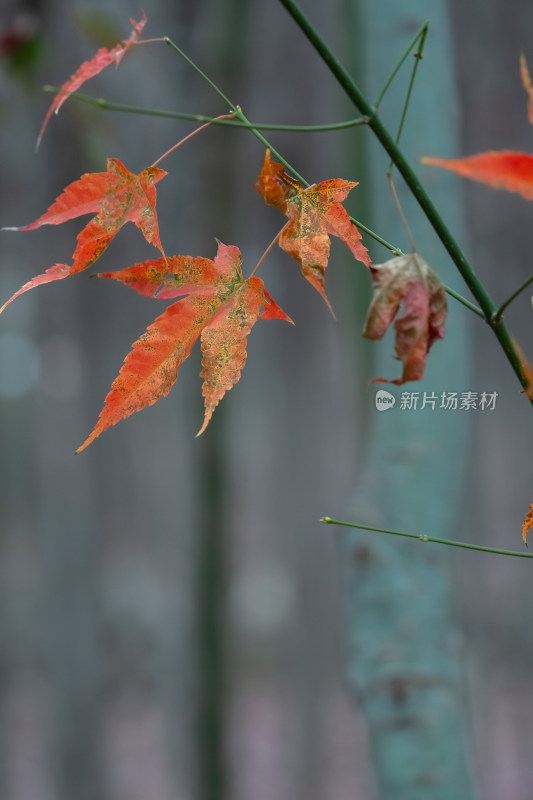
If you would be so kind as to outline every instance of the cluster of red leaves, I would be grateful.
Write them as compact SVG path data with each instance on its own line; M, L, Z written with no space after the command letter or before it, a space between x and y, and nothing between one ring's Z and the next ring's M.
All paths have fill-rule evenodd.
M58 224L85 214L95 214L78 236L71 265L56 264L23 285L0 309L31 288L84 271L98 259L124 224L130 220L139 228L147 241L159 249L163 256L119 271L98 274L119 281L143 295L164 300L181 298L167 307L133 345L107 397L96 426L77 452L83 450L108 427L166 396L177 378L179 367L189 355L196 340L201 340L204 418L199 434L205 429L219 401L238 381L246 359L247 336L258 319L282 319L293 322L268 294L262 280L253 275L245 280L241 267L241 255L237 247L220 244L215 259L180 255L166 257L160 240L156 210L156 185L167 173L151 165L136 176L117 159L108 159L106 172L87 174L70 184L43 215L29 225L11 230L28 231L50 224ZM426 263L415 254L396 258L382 265L372 265L358 229L341 204L357 183L336 178L305 188L267 153L255 188L265 200L289 218L278 237L278 245L299 263L304 276L331 307L325 291L325 271L329 262L330 236L337 236L347 245L354 257L370 270L375 292L363 335L379 340L404 305L404 312L396 322L396 355L403 363L403 374L394 384L423 377L426 355L434 340L443 336L446 307L445 291ZM85 62L63 86L46 115L39 137L39 142L50 117L74 90L111 63L118 64L129 47L136 42L146 22L145 16L138 24L132 20L133 30L129 38L110 50L102 48L92 60Z

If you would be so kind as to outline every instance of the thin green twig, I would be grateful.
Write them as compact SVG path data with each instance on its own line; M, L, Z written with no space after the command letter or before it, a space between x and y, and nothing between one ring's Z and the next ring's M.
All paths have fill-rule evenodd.
M388 89L405 61L408 57L421 36L426 37L429 24L429 20L426 20L420 28L406 50L397 63L394 68L382 89L374 105L376 112Z
M305 133L323 132L341 130L367 124L367 120L361 117L336 123L309 125L297 125L266 123L248 123L235 119L231 120L184 112L176 112L111 102L80 92L75 92L69 97L101 109L143 115L192 121L246 129L255 128L259 130L266 130ZM44 91L56 94L60 91L59 87L47 85L43 87Z
M485 316L483 312L480 308L470 301L451 288L444 284L443 285L446 293L462 304L467 308L477 315L483 319L485 319Z
M415 534L365 525L336 520L329 517L324 517L319 520L323 523L359 529L374 532L389 534L418 540L425 543L430 542L461 548L501 555L523 558L533 558L533 553L527 553L518 551L493 548L429 536L425 534Z
M522 366L508 330L502 321L494 318L497 309L485 286L480 281L407 160L382 122L351 77L320 36L294 0L279 0L293 18L315 49L325 62L339 83L361 114L369 119L368 125L384 149L389 155L459 271L463 279L477 301L488 324L495 334L506 357L523 388L527 390L528 382L523 372ZM533 405L533 398L529 399Z
M494 315L494 319L496 322L500 322L506 309L519 295L524 290L533 282L533 275L532 275L518 287L500 306L497 310Z
M428 30L429 22L427 21L422 27L418 48L414 57L415 59L407 91L398 129L395 140L395 144L398 146L400 141L406 117L419 64L423 56L423 50ZM392 157L387 171L391 174L394 163Z
M223 92L201 69L181 48L168 37L164 37L163 41L171 47L205 80L230 108L235 111L237 109L226 96Z

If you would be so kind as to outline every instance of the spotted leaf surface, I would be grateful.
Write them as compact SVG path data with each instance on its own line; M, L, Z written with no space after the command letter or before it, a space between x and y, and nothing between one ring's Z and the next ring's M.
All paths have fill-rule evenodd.
M267 150L262 170L255 187L267 203L276 207L290 219L279 237L279 246L300 263L303 275L330 305L325 292L325 270L328 264L330 249L330 236L337 236L347 245L356 259L370 267L370 257L361 240L361 235L341 203L358 183L335 178L304 188L298 181L287 174L283 166L270 158L271 151Z
M215 259L176 256L140 263L121 271L101 273L100 277L113 278L146 296L165 298L184 296L165 310L133 345L105 401L105 405L93 431L77 452L81 451L110 426L166 396L177 379L179 368L188 356L197 339L201 338L203 391L205 412L199 435L204 431L216 407L226 392L238 382L246 360L247 336L258 319L282 319L292 322L265 290L263 281L255 277L244 280L242 273L239 248L219 243Z
M23 285L0 309L0 313L18 296L38 285L61 279L84 270L98 259L124 224L131 221L139 227L147 241L163 252L160 239L156 211L156 185L167 173L161 169L150 167L144 170L138 175L131 173L116 157L107 160L107 172L88 173L69 185L46 212L30 225L9 230L28 231L36 229L43 225L58 224L91 213L96 215L79 234L71 265L57 264Z

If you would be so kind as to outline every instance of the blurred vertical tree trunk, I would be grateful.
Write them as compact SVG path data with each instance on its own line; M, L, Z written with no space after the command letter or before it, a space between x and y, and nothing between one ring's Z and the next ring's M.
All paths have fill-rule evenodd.
M450 553L446 548L407 542L380 535L353 533L345 537L346 588L349 678L366 715L379 797L383 800L467 800L473 796L469 767L458 630L454 616ZM466 311L452 301L445 342L434 345L423 382L390 388L396 396L396 408L381 414L373 408L375 391L368 392L368 449L357 489L351 503L350 518L365 523L453 538L462 491L465 459L466 414L420 407L424 393L459 392L476 387L467 385ZM452 71L453 55L446 0L431 3L431 26L401 144L414 164L424 153L457 153L454 85ZM426 17L428 7L420 0L401 2L365 3L355 32L363 49L363 87L371 100L376 97L396 62ZM410 247L385 179L389 160L373 140L369 145L366 168L372 189L370 225L404 251ZM400 200L414 233L417 249L434 267L443 281L460 286L448 258L398 177L396 184ZM442 176L429 191L459 241L464 240L459 200ZM397 130L413 60L411 56L387 94L380 111L391 130ZM399 376L399 364L391 359L392 341L374 344L373 376L392 378ZM418 412L399 409L402 390L421 393ZM373 257L376 262L388 260L387 252L375 249ZM434 176L429 174L423 176L429 185Z
M230 795L225 753L225 735L227 728L227 677L226 673L227 607L226 589L227 585L227 481L225 477L228 471L225 441L227 434L224 411L222 406L210 426L209 436L201 439L201 480L197 562L197 659L198 703L197 730L198 800L226 800ZM213 236L212 221L217 220L217 228L224 242L234 241L237 228L234 165L238 160L238 139L230 136L214 136L210 145L205 144L205 154L202 161L201 185L205 187L201 200L202 216L197 224L206 242ZM209 21L210 63L205 66L208 74L213 74L217 83L230 98L239 96L239 85L242 74L247 22L248 0L229 0L223 8L209 2L203 12ZM213 107L213 90L207 86L205 96L205 108ZM213 185L220 187L213 192Z

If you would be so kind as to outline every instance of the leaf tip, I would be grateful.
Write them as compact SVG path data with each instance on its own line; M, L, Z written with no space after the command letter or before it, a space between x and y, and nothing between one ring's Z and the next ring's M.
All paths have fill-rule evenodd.
M527 535L529 531L533 528L533 503L531 503L527 514L524 520L522 528L522 537L524 542L527 548Z

